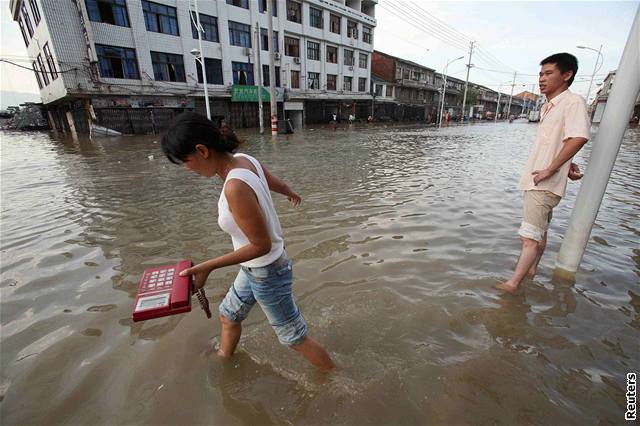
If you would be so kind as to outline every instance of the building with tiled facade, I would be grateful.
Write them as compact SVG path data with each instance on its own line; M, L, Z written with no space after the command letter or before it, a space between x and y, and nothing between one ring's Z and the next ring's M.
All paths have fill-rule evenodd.
M197 31L193 22L195 0L10 0L10 11L20 27L50 121L57 130L87 132L91 116L99 124L127 133L160 132L175 114L184 110L205 111L202 69L190 52L198 48ZM286 114L298 127L305 123L328 121L331 114L364 116L370 113L370 73L377 0L273 0L274 51L279 118ZM261 72L264 84L268 84L269 49L267 39L266 0L198 0L198 10L204 31L203 46L212 118L225 120L237 128L258 126L258 106L256 101L233 99L233 86L251 86L257 83L256 73ZM255 64L253 51L260 44L261 70ZM259 43L254 40L259 25ZM265 117L270 113L266 104Z

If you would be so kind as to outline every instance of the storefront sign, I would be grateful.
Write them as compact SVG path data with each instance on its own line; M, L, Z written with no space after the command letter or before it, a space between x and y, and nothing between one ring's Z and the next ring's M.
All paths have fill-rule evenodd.
M232 102L258 102L258 86L238 85L232 85ZM278 102L282 102L284 98L284 88L275 88L276 94L276 99ZM268 89L262 87L262 98L263 102L270 102L270 97Z

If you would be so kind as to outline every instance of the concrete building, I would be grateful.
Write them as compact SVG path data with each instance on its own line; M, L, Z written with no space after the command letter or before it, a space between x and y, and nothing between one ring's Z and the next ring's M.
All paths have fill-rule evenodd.
M195 0L11 0L9 5L13 18L20 27L52 126L63 131L87 132L93 116L99 124L127 133L161 132L175 114L185 110L205 111L202 69L190 51L198 48L197 31L193 21ZM327 121L333 112L345 117L352 113L366 117L371 110L370 75L377 0L273 0L273 21L277 95L280 119L284 113L298 126L307 123ZM203 53L213 120L224 119L234 127L253 127L258 125L257 74L262 73L264 83L269 84L268 66L270 51L267 40L266 0L199 0L198 9L203 30ZM260 48L261 69L255 64L253 52ZM269 122L268 102L265 108L265 123Z
M616 76L616 71L611 71L607 75L599 89L594 100L591 105L592 117L592 122L597 124L601 122L608 99L610 93ZM640 95L636 101L634 110L631 116L632 121L636 122L638 121L632 119L636 117L640 117Z

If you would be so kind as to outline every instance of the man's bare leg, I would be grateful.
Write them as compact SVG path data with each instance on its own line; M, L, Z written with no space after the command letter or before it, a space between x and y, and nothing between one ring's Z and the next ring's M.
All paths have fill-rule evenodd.
M226 359L231 358L240 339L242 327L240 323L235 322L228 319L222 315L219 315L222 328L221 332L220 345L217 355Z
M336 367L335 365L326 351L319 343L307 336L305 336L304 340L300 343L296 345L292 345L291 347L298 352L321 371L326 372Z
M526 275L527 279L533 279L536 274L538 265L545 250L547 242L547 233L545 232L542 240L538 244L537 251L537 255L534 263L528 271Z
M502 291L513 293L517 291L522 281L525 277L527 273L534 263L538 254L538 247L539 243L537 241L527 238L521 237L523 243L521 254L512 277L504 283L497 285L496 288Z

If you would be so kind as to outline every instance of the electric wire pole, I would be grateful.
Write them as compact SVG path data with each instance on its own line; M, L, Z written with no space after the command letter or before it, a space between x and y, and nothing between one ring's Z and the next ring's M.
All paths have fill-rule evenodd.
M256 35L254 39L255 40L254 59L256 65L257 71L258 94L259 118L259 122L260 134L264 134L263 93L262 68L260 54L261 56L260 37L260 29L259 22L256 22L256 28L255 33Z
M471 61L473 53L474 43L476 42L472 41L470 43L469 60L467 65L467 69L465 85L462 108L461 122L464 121L466 103L468 87L469 77L470 70L472 66Z
M507 113L507 119L509 119L510 115L510 110L512 102L513 92L515 84L516 76L517 76L517 72L514 72L513 83L512 81L511 87L511 91L508 104Z

